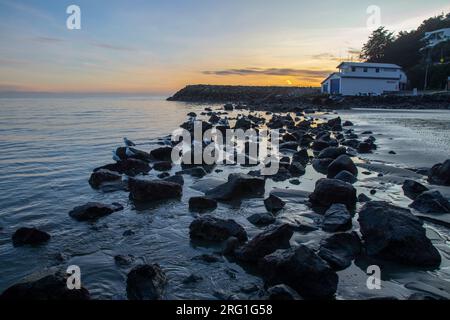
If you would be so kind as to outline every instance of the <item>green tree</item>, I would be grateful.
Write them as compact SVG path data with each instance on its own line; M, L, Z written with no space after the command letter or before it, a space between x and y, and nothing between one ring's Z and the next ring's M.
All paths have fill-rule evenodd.
M385 62L385 57L386 49L393 43L395 39L393 33L387 30L383 26L373 31L367 42L363 47L361 53L361 59L362 59L368 62Z

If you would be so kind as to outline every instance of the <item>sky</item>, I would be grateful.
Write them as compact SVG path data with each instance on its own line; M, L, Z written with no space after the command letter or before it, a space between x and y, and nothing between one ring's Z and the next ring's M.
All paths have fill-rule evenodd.
M0 91L63 92L101 92L169 94L189 84L273 85L282 86L315 86L343 60L356 60L360 49L372 31L366 24L372 13L366 12L369 7L374 5L380 8L380 24L395 32L414 29L425 19L450 10L449 0L374 0L366 1L330 0L312 1L290 0L134 0L0 0ZM81 30L69 30L65 24L69 16L65 11L69 5L78 5L81 11Z

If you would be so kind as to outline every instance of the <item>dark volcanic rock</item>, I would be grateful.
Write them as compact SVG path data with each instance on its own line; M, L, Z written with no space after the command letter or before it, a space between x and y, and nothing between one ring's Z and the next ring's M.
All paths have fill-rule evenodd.
M298 293L288 286L281 284L271 287L267 290L269 300L276 301L286 301L297 300L301 300L301 298L298 294Z
M358 197L358 202L363 203L371 201L371 198L370 198L366 195L362 193L363 194L359 194Z
M286 150L290 150L297 151L299 147L299 145L298 143L294 141L289 141L291 142L285 142L280 145L279 148L281 150L285 149Z
M235 256L240 260L250 262L256 262L266 256L274 252L279 249L286 249L290 247L290 240L293 234L293 229L289 224L284 224L279 226L273 227L259 234L243 246L235 251Z
M312 161L312 165L315 170L320 173L326 175L328 172L328 168L329 166L334 160L330 158L326 158L322 159L315 159Z
M266 199L264 200L264 204L267 210L272 213L276 213L280 211L284 208L286 204L283 200L276 196L272 195L271 195Z
M288 169L292 176L297 177L304 175L306 172L306 171L303 165L299 162L293 161L290 165Z
M234 129L238 129L247 130L253 127L252 121L245 117L239 118L236 122Z
M129 147L120 147L116 150L115 154L122 160L125 160L131 158L141 160L147 162L151 162L152 158L150 154L144 151ZM127 148L128 150L128 155L127 152Z
M424 192L429 190L428 188L421 184L415 181L411 180L405 180L402 187L403 190L405 195L409 198L413 200L415 200L418 196Z
M208 215L196 219L192 222L189 228L190 230L190 235L191 239L208 240L206 241L220 242L226 240L231 237L235 237L241 241L241 242L245 242L247 239L247 234L244 228L233 220L225 220L217 218Z
M361 253L361 241L356 233L352 232L353 233L342 233L336 234L324 240L320 247L319 252L319 256L330 264L331 267L337 271L346 269L350 266L352 261Z
M266 226L272 224L276 221L275 217L270 213L256 213L247 218L247 220L256 226Z
M191 211L202 212L216 209L218 204L216 200L207 198L208 197L193 197L189 199L189 208Z
M432 167L428 179L430 183L438 185L443 185L450 186L450 159L446 161L442 164L438 164Z
M329 147L330 147L330 143L326 141L320 140L315 140L312 145L312 149L316 151L321 151Z
M415 199L413 203L409 205L411 208L415 209L420 212L425 213L450 213L450 204L447 199L443 197L439 191L425 191Z
M166 181L158 180L149 181L145 180L135 179L130 179L129 181L130 197L132 200L145 202L150 201L155 201L181 197L182 193L182 187L180 184Z
M322 224L322 228L324 231L331 232L345 231L349 230L352 226L352 217L346 206L343 204L333 204L326 212Z
M168 171L172 169L172 163L168 161L160 161L153 164L153 169L157 171Z
M92 188L97 189L98 189L102 186L101 185L105 183L120 182L122 178L120 174L119 173L104 169L101 169L97 171L92 173L89 182Z
M235 199L239 199L245 197L259 197L263 195L265 187L265 182L264 178L258 177L254 177L249 175L241 174L230 174L227 182L211 190L206 192L206 196L221 201L227 201Z
M421 221L411 214L410 210L398 207L385 202L372 201L366 204L361 210L359 214L359 221L367 254L403 264L424 267L438 267L442 261L439 253L426 236L426 233Z
M346 155L341 155L329 165L328 170L328 176L329 178L333 178L339 173L342 171L347 171L354 175L356 177L358 174L358 170L355 165L351 158Z
M297 248L293 248L285 250L279 250L271 254L264 257L259 263L259 267L266 280L269 285L281 284L282 283L291 287L295 290L303 297L309 299L329 299L333 297L336 292L338 283L338 277L335 271L321 258L312 250L302 245Z
M153 264L151 265L147 264L138 266L132 269L127 276L127 295L129 300L158 300L162 299L167 281L165 274L158 264Z
M321 179L316 182L316 186L314 191L309 197L311 203L313 207L328 209L332 204L339 203L346 205L349 210L354 209L357 201L356 194L356 190L351 184L344 182L340 180L332 179Z
M183 176L179 175L174 175L176 176L171 176L163 179L164 181L169 182L175 183L180 185L183 186L184 184L184 180Z
M224 110L227 111L233 111L234 109L233 105L231 104L228 104L224 105Z
M318 156L319 159L327 159L325 158L332 159L337 159L339 156L344 155L346 154L347 150L345 147L328 147L320 152Z
M365 142L360 142L357 147L357 151L360 153L371 153L374 148L374 144L373 143Z
M111 214L115 212L123 210L123 206L119 204L115 204L109 205L95 202L91 202L84 205L76 207L68 213L73 218L78 221L92 221Z
M31 245L36 245L41 244L50 240L51 236L47 233L43 231L39 230L35 228L30 228L22 227L15 231L12 237L13 244L14 246Z
M334 178L348 183L353 184L357 182L357 178L351 173L345 170L340 172Z
M327 122L327 125L331 128L332 128L336 126L341 125L342 121L341 123L341 118L339 117L332 119Z
M16 284L5 290L0 296L0 300L22 300L26 301L45 300L89 300L90 298L88 290L83 287L79 289L69 290L67 286L67 276L61 273L54 273L56 274L47 275L37 280Z
M193 177L200 178L201 178L207 175L208 174L206 170L202 167L198 166L190 168L188 168L183 170L176 173L178 175L189 175Z
M149 163L141 160L132 158L128 158L117 162L117 163L107 165L94 169L94 173L104 169L122 174L125 174L129 176L135 176L139 174L147 174L151 169Z
M294 162L300 162L304 167L309 161L309 157L307 149L301 149L301 150L297 152L293 155L292 160Z
M350 121L345 121L342 125L343 127L354 126L354 124Z

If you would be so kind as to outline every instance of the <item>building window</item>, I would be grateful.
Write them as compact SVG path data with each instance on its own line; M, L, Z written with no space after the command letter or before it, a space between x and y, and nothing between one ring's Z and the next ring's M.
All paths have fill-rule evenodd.
M379 73L380 71L380 69L378 68L376 68L376 73Z
M368 68L364 68L364 70L363 71L367 73L368 72Z
M356 67L353 67L351 68L352 72L356 72Z

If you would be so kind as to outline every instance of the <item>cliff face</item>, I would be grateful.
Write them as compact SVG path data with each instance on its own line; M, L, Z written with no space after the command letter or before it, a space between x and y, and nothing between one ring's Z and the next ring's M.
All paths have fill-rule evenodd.
M190 85L184 88L168 99L170 101L203 102L232 102L239 103L262 102L270 103L273 102L283 102L295 100L300 100L305 95L319 93L319 88L283 87L269 87L247 86L191 85Z

